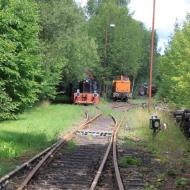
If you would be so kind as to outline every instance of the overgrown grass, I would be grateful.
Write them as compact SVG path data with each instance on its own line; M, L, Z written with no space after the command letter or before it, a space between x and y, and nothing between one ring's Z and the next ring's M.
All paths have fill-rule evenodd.
M189 143L185 138L181 131L175 124L175 123L172 118L170 118L166 113L158 112L154 114L158 114L161 119L161 122L167 124L167 129L163 130L162 130L158 133L156 137L153 138L152 134L152 130L149 127L149 119L151 115L147 110L138 108L139 109L131 110L127 115L126 124L124 128L120 131L120 136L125 139L125 141L127 146L134 146L148 149L149 150L158 155L164 155L164 159L172 155L173 154L175 154L180 157L185 151L189 150Z
M113 106L113 102L107 102L107 101L103 99L103 101L101 98L101 101L99 105L98 106L102 112L106 115L111 115L117 118L118 119L122 118L123 114L124 116L124 111L123 113L112 107ZM122 103L126 104L127 107L128 103L122 102Z
M123 148L127 148L144 153L151 158L150 164L150 171L144 161L142 166L148 169L147 171L145 169L144 173L148 180L145 189L148 190L152 190L161 189L166 186L170 189L190 189L189 180L186 179L189 174L189 170L190 166L189 162L190 158L190 146L189 142L184 135L180 129L176 124L174 119L165 112L155 111L155 110L150 113L145 109L141 108L137 108L129 111L126 115L126 122L123 127L120 131L119 136L121 141L124 145ZM153 136L153 131L149 127L149 120L152 114L159 116L162 124L165 123L167 124L167 128L162 130L158 132L156 136ZM154 171L154 177L148 176ZM123 164L127 165L125 159ZM146 173L149 170L150 174ZM156 165L158 165L158 169Z
M11 170L13 170L15 165L12 163L6 162L2 162L4 163L0 163L0 176L7 173Z
M113 102L111 99L110 102L109 102L103 98L101 98L100 104L97 106L101 109L99 110L102 110L104 114L108 115L112 115L119 119L123 117L121 116L124 116L125 112L124 114L124 108L123 110L123 114L120 110L119 112L118 109L115 109L111 106L113 106ZM143 97L142 98L136 99L131 99L131 97L128 101L128 102L120 102L123 103L121 104L126 105L126 107L131 104L136 104L141 105L147 103L147 98ZM115 102L116 104L119 103L121 103L119 102Z
M68 151L74 151L77 147L76 143L74 141L70 141L67 143L67 147L66 147Z
M13 167L15 158L22 157L24 154L29 156L41 150L49 145L55 141L61 135L68 132L72 126L81 120L83 116L83 112L81 106L71 105L47 105L45 104L41 106L31 110L19 116L18 120L14 121L8 121L0 123L0 176L9 170L8 164L11 168Z
M133 104L143 104L148 103L148 101L147 97L138 97L138 99L133 98L135 99L129 99L129 102Z
M120 158L118 162L119 164L119 166L126 168L129 166L133 165L140 166L142 164L141 160L138 159L132 156L124 156Z

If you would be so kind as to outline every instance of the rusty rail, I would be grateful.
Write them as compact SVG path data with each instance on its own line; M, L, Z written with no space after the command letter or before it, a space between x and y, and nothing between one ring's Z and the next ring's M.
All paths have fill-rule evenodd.
M104 156L100 166L92 183L91 184L90 190L95 190L96 187L98 183L99 179L101 175L106 162L111 149L113 143L114 133L113 133L109 144ZM115 127L117 127L117 123L116 119L112 116L111 116L115 124Z
M126 105L128 104L124 105L113 105L112 108L123 108L129 105Z
M55 146L48 152L47 153L42 159L30 172L19 187L18 186L17 190L23 190L27 185L33 177L42 166L48 159L49 158L55 153L58 148L62 146L67 142L74 138L75 136L75 132L79 130L84 129L86 128L88 124L92 123L94 121L102 115L102 113L101 113L97 115L93 118L81 125L75 129L58 142L56 146Z
M52 149L58 145L61 140L60 140L44 150L32 158L21 165L15 169L4 176L0 178L0 190L5 184L6 186L6 183L9 179L15 175L20 171L25 168L30 167L31 164L40 158ZM89 116L87 112L85 112L85 117L86 115L85 121L84 119L83 124L80 125L80 127L88 124Z
M92 183L91 184L90 190L95 190L96 187L100 178L106 162L107 162L108 156L110 152L112 146L113 144L113 160L115 172L117 182L119 189L120 190L124 190L124 189L120 174L117 161L117 150L116 146L117 138L117 134L119 130L119 129L123 122L125 117L118 123L116 119L112 116L111 116L115 124L115 129L110 141L110 142L104 156L100 166Z
M140 105L133 103L134 104L129 103L126 103L122 104L118 104L112 105L112 108L124 108L128 106L132 106L133 107L137 106L137 107ZM131 107L127 108L130 109L131 109Z
M117 135L120 128L125 118L125 116L120 122L118 125L116 130L114 134L113 145L113 161L114 165L115 173L116 178L119 189L120 190L124 190L124 188L120 174L117 160Z

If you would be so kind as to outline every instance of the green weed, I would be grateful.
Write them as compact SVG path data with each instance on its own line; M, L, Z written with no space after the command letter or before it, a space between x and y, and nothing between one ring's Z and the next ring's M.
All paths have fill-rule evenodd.
M172 169L171 169L167 171L167 175L171 177L176 177L177 173L176 170Z
M73 141L69 141L67 144L67 149L68 151L72 151L76 149L76 143Z
M184 187L190 184L190 180L186 178L180 178L176 180L175 184L178 186Z
M159 190L153 185L149 185L147 184L144 189L145 190Z
M0 166L0 174L4 174L8 172L13 169L14 169L14 164L12 164L5 162L6 163L1 163Z
M103 102L101 102L98 106L102 112L106 115L112 115L119 120L121 117L122 119L123 114L116 109L112 108L112 104L108 104L108 101L107 103ZM126 105L127 107L127 102Z
M118 162L120 166L126 168L130 166L130 165L134 165L139 166L142 164L141 160L138 159L132 156L124 156L120 158Z
M143 97L138 97L138 99L129 99L129 102L132 104L139 104L140 105L145 104L149 101L147 101L147 98Z
M181 158L181 163L184 167L185 166L189 165L190 161L189 157L188 159L186 158L187 159L183 158L182 160Z

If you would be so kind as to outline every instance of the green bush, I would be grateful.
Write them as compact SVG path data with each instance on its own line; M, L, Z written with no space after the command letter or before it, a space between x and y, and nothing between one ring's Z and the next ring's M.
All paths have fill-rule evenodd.
M3 120L9 119L13 119L15 116L14 117L14 112L16 108L16 104L13 103L11 98L5 93L7 92L4 92L4 89L2 84L0 81L0 121Z
M40 84L42 79L41 64L40 65L39 49L38 32L39 34L38 16L38 12L36 4L28 0L11 0L3 1L5 0L0 0L0 45L1 43L0 52L0 79L1 83L0 92L1 111L0 118L1 120L5 118L7 119L11 117L13 113L23 111L27 107L31 105L38 99L38 95L40 92Z
M189 55L190 49L190 39L189 35L190 31L190 17L187 17L186 21L185 22L181 28L177 27L176 26L175 31L170 43L169 44L165 54L162 58L161 60L160 69L160 73L162 73L161 81L160 82L159 93L160 97L165 98L170 102L175 105L175 104L181 107L182 106L190 106L190 102L189 98L190 94L189 87L190 89L190 69L189 65L190 53Z

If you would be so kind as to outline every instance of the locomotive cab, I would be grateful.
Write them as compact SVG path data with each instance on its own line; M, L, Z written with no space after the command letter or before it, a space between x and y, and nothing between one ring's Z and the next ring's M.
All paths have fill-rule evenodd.
M74 103L77 104L98 104L100 100L99 94L98 91L98 85L96 80L88 79L86 80L80 81L79 83L79 87L74 94Z

